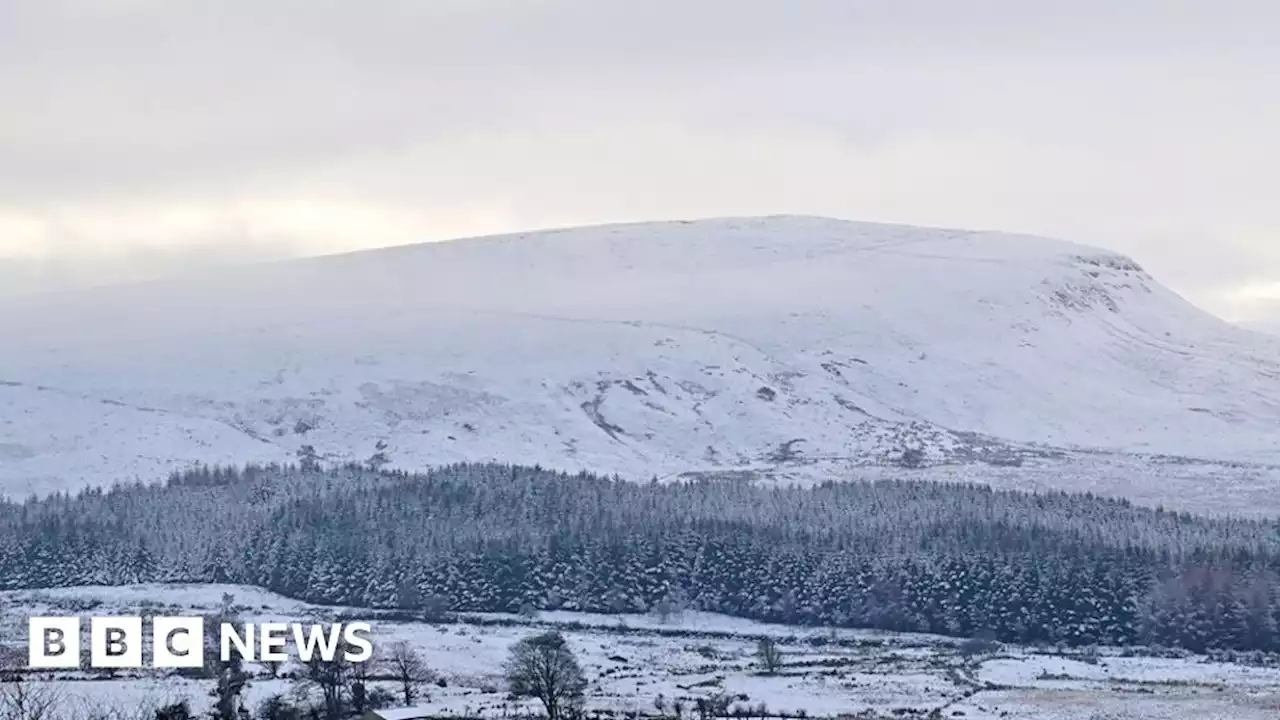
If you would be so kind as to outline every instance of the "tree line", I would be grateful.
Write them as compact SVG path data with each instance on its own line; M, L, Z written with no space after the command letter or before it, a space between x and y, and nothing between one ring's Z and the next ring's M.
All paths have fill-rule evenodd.
M1280 651L1280 524L1267 521L1195 517L1084 494L999 492L983 486L920 482L832 482L813 487L768 487L738 480L631 483L612 478L500 464L460 464L422 473L389 472L354 465L323 470L313 464L192 469L157 484L128 484L0 504L0 587L8 589L147 582L226 582L250 584L310 602L433 612L556 609L622 613L682 607L774 622L991 637L1005 642L1174 646L1196 651L1212 649Z

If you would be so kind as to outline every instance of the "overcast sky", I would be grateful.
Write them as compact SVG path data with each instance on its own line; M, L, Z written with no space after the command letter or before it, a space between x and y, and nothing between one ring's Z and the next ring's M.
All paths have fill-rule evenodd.
M127 269L147 273L198 262L282 257L549 226L700 216L811 213L846 218L1033 232L1089 242L1129 253L1189 299L1230 319L1246 319L1280 300L1280 42L1280 3L1191 0L877 0L217 0L0 0L0 279L43 267L43 281L116 278Z

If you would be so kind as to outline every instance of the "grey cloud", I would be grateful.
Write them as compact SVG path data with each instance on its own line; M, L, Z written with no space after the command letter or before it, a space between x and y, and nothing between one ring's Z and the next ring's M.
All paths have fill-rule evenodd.
M1252 322L1253 326L1264 331L1280 334L1280 301L1274 301L1265 305L1259 312L1257 319Z
M0 302L24 295L77 287L138 281L226 266L286 259L304 254L284 243L266 242L239 242L222 237L213 242L192 241L178 247L162 248L142 248L136 247L106 250L98 248L61 246L60 251L38 258L23 257L11 258L0 257Z
M295 252L321 249L305 230L265 223L242 205L302 198L338 213L348 204L391 218L366 232L346 228L324 242L353 247L434 238L456 231L734 213L815 212L859 219L979 226L1066 235L1128 251L1205 303L1239 283L1268 281L1259 268L1277 267L1272 189L1280 183L1280 106L1271 90L1279 54L1268 35L1280 19L1280 3L1173 0L1030 2L1023 0L875 0L378 0L226 0L216 3L176 3L159 0L12 0L0 5L0 210L26 218L69 217L64 229L39 236L44 255L75 256L107 243L133 248L132 240L81 220L110 207L192 207L214 219L174 234L170 244L256 255L242 240ZM134 257L130 265L168 266Z

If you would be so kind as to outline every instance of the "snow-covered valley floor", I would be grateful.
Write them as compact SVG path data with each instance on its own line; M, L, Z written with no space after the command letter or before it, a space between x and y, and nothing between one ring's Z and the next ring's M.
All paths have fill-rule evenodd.
M1167 657L1104 648L1095 652L1011 647L969 656L960 651L958 640L940 637L770 625L704 613L686 612L663 619L653 615L607 616L565 612L543 613L533 618L504 615L469 616L450 623L394 622L369 611L375 648L403 639L415 646L447 685L432 687L426 706L436 714L499 717L519 708L507 700L501 673L510 646L522 638L552 626L561 628L587 674L589 708L653 715L657 698L692 700L721 693L736 696L735 707L756 709L763 703L771 714L804 712L810 717L833 717L871 709L888 716L923 716L938 708L943 717L1098 720L1114 718L1272 720L1280 714L1280 666L1218 662L1199 656ZM9 643L23 644L29 614L177 614L216 611L224 593L233 594L243 620L315 621L340 613L361 617L359 609L314 607L249 587L209 585L147 586L115 588L92 587L2 593L4 634ZM62 674L53 682L68 701L101 707L152 706L187 698L195 709L205 709L212 683L156 674L102 680L82 673ZM767 635L777 638L785 662L776 676L760 675L753 652L758 638ZM290 692L291 680L254 679L247 692L253 706L272 694Z

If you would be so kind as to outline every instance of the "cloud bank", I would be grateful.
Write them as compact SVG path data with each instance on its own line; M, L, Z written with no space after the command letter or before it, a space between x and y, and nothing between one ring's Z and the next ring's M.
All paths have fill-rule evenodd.
M855 219L1024 231L1070 238L1126 251L1200 305L1237 320L1268 312L1265 289L1280 281L1280 226L1273 195L1280 182L1280 100L1272 90L1280 52L1267 33L1280 19L1276 3L1158 1L1054 3L1016 1L702 0L695 2L607 0L255 1L185 4L145 0L16 0L0 5L0 244L0 285L101 281L211 262L262 259L572 224L737 214L808 213Z

